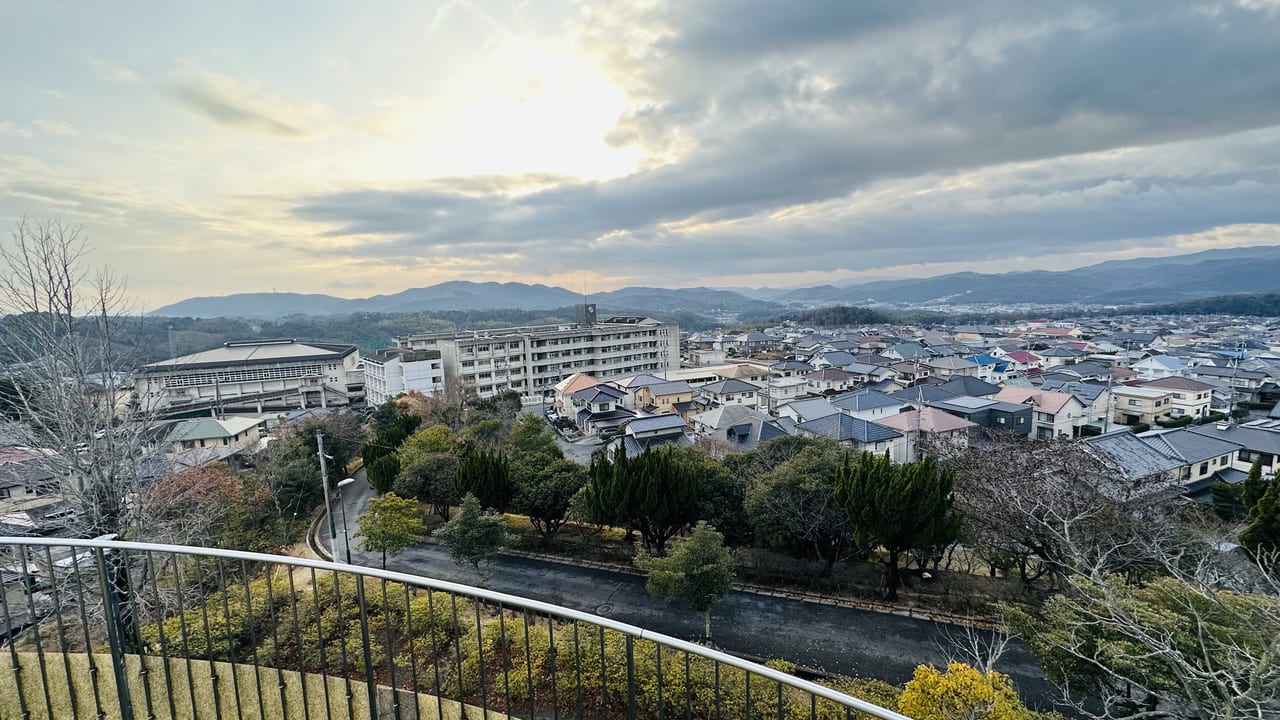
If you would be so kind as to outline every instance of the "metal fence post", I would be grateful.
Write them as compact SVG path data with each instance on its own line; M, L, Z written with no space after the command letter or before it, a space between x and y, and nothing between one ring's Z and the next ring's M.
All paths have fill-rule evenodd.
M119 603L114 586L108 578L107 562L105 552L100 546L93 549L103 596L107 636L120 709L122 718L133 720L134 715L125 667L124 653L122 647L122 621Z

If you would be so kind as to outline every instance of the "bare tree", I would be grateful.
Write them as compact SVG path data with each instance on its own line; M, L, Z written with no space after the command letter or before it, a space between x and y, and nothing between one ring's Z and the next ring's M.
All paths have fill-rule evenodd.
M72 530L79 536L115 535L133 537L146 512L136 500L141 452L148 423L127 421L123 417L133 389L128 381L140 318L130 316L133 308L125 294L124 282L107 270L89 270L82 229L57 222L22 221L13 228L8 243L0 243L0 314L4 315L5 332L0 333L0 344L14 390L23 439L32 446L54 451L44 460L63 482L60 489L72 512Z
M126 418L132 388L127 377L134 364L141 319L126 295L124 281L106 269L94 270L89 267L83 229L56 221L41 222L22 220L15 225L7 242L0 242L0 317L4 318L0 342L18 420L15 426L21 442L46 451L42 460L59 482L69 531L79 538L113 535L123 539L142 537L143 522L153 514L140 490L139 463L150 426L146 418ZM136 638L136 619L130 603L130 569L118 554L109 553L110 590L108 603L127 638Z
M1152 564L1153 577L1139 584L1112 574L1103 563L1075 567L1068 592L1051 599L1037 616L1010 609L1009 620L1029 642L1051 679L1064 690L1064 699L1085 717L1132 720L1155 718L1243 719L1280 717L1280 582L1274 557L1250 559L1193 522L1184 522L1180 531L1134 542Z
M1073 563L1092 565L1105 561L1112 570L1141 563L1141 555L1132 551L1131 531L1141 527L1154 533L1167 526L1151 520L1168 512L1177 490L1162 477L1131 478L1109 458L1071 440L1027 441L1016 439L998 439L993 442L958 444L936 440L925 441L924 451L956 470L955 502L965 519L965 538L970 545L989 555L1006 554L1018 564L1020 576L1028 582L1048 573L1054 586L1062 585Z

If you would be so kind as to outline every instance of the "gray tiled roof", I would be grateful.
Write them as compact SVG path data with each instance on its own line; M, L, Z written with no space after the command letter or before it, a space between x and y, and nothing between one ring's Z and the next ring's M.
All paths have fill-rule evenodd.
M1237 443L1252 451L1274 454L1280 454L1280 428L1268 429L1264 426L1207 424L1188 428L1191 432Z
M1120 466L1130 478L1143 478L1170 472L1184 466L1183 461L1171 455L1164 453L1136 436L1126 428L1102 435L1085 439L1082 443L1084 447L1100 453Z
M800 423L796 426L801 430L838 441L852 440L860 444L866 444L901 437L901 433L896 430L868 421L842 414L838 414Z
M972 376L958 376L936 387L956 395L982 396L993 395L1000 391L1000 387Z
M842 394L830 400L831 404L838 408L854 411L868 410L887 407L899 407L904 404L904 401L892 396L873 390L861 390L854 392Z
M1184 428L1174 430L1149 432L1138 436L1143 440L1163 453L1177 457L1188 463L1195 463L1229 454L1242 448L1240 443L1226 440L1218 437L1191 432Z
M676 414L666 414L654 416L638 418L631 420L627 427L629 432L636 433L664 430L675 430L685 428L685 423L682 417Z

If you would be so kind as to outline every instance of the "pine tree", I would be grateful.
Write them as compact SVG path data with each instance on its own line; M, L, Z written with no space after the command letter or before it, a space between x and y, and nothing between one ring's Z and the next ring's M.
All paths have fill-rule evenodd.
M952 475L931 459L896 465L885 456L863 453L856 458L846 458L837 472L835 495L850 516L856 540L865 549L883 548L887 554L885 562L887 572L886 591L888 599L896 600L900 579L899 562L902 554L912 550L932 550L941 548L955 540L959 533L959 518L952 508Z
M1269 556L1280 551L1280 483L1272 481L1266 491L1253 507L1250 513L1251 522L1242 533L1240 537L1240 543L1256 556Z
M467 453L459 463L455 484L460 495L473 494L483 507L505 511L513 498L516 490L511 478L509 461L506 455L500 452L491 452L479 450Z
M1264 481L1262 477L1261 456L1257 456L1254 460L1248 473L1240 488L1240 502L1246 511L1251 513L1253 508L1266 492L1271 482Z

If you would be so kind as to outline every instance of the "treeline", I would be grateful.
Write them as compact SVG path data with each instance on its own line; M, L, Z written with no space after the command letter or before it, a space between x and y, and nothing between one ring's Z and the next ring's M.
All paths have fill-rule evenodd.
M1140 306L1132 308L1123 308L1107 311L1107 315L1208 315L1219 314L1245 316L1270 317L1280 317L1280 292L1274 293L1225 295L1165 304Z

